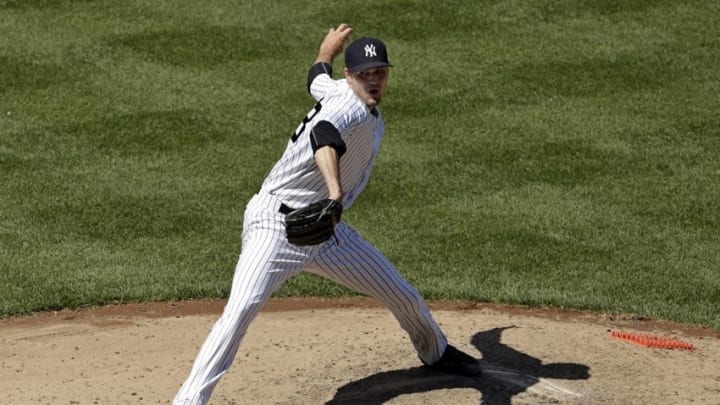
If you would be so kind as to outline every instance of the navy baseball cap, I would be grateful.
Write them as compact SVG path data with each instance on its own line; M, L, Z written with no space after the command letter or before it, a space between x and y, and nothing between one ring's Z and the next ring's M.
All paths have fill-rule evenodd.
M345 50L345 64L348 70L353 73L372 68L383 67L392 67L388 60L387 51L385 46L381 40L375 38L363 37L351 43Z

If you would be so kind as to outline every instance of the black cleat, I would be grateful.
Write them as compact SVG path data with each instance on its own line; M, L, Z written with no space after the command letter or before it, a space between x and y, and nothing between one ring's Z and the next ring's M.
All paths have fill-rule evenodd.
M437 371L469 377L476 377L481 375L482 371L479 362L474 358L450 345L447 345L447 347L440 359L436 362L427 366L430 370Z

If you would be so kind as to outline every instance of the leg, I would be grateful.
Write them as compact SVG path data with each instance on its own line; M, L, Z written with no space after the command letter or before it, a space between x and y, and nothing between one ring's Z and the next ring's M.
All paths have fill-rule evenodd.
M403 328L408 334L419 356L424 363L431 364L439 360L447 345L446 338L431 315L425 301L416 289L406 281L384 255L357 234L353 229L341 222L336 228L337 240L331 240L323 246L316 258L313 267L308 270L331 279L352 289L372 296L388 307Z
M264 229L247 233L243 245L243 250L236 267L231 292L223 313L212 329L198 353L189 376L177 394L173 404L184 404L201 405L207 402L216 384L229 368L249 325L272 294L286 279L300 270L305 266L308 256L304 251L290 247L284 239L284 234L274 229Z

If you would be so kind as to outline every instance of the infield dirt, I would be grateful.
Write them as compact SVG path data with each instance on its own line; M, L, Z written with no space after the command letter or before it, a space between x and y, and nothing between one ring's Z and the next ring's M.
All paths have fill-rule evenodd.
M386 309L367 299L273 299L250 327L233 366L216 388L211 404L558 404L720 404L720 330L618 316L589 313L454 302L429 302L434 315L453 344L480 359L485 373L481 379L471 379L431 373L422 368L406 335ZM168 404L188 372L198 348L222 310L225 301L193 301L119 305L48 313L0 320L0 404ZM647 348L610 337L610 330L637 332L675 338L694 345L693 351Z

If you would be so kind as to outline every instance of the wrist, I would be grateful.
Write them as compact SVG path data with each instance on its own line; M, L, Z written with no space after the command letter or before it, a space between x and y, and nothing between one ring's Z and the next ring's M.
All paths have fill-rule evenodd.
M338 202L338 203L342 203L343 201L343 194L341 193L337 194L331 193L328 198Z
M329 51L321 49L318 53L316 58L315 63L326 63L332 65L334 59L337 55L337 54L331 51Z

